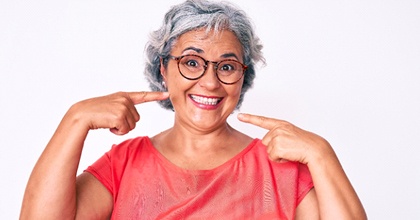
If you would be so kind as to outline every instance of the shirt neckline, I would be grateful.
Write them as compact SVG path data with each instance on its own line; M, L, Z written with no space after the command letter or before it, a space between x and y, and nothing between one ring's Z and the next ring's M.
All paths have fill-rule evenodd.
M257 138L253 139L245 148L233 157L228 160L222 164L214 168L206 170L193 170L181 168L170 161L157 150L154 146L150 138L151 137L146 136L145 138L148 143L146 145L149 149L153 155L155 155L160 162L166 167L174 171L178 172L191 174L198 175L205 175L213 173L225 168L225 167L229 166L242 157L247 153L254 147L255 147L260 140Z

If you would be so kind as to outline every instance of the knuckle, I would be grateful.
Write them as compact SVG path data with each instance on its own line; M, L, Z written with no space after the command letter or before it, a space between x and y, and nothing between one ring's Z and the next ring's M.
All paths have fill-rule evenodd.
M129 98L124 96L123 98L122 96L121 103L126 106L127 106L131 104L132 103L130 99Z
M266 118L263 116L258 116L257 119L262 123L266 121Z
M134 116L134 119L137 123L140 119L140 116L141 115L137 114Z
M278 126L274 128L270 131L274 134L274 135L276 138L279 134L280 136L283 132L283 130L279 127Z
M261 126L262 125L266 124L267 120L268 119L263 116L257 116L255 120L255 122L256 124Z
M136 125L136 123L132 123L131 127L130 125L130 130L131 130L135 129Z
M277 134L272 138L272 142L276 144L276 146L280 143L282 142L283 138L281 135L284 133L281 131L277 132ZM278 148L280 147L275 147Z
M144 98L147 96L147 92L143 91L141 91L140 94L141 97Z
M119 123L123 122L124 121L125 121L126 116L125 111L121 110L116 111L113 115L113 120Z
M125 95L125 93L121 91L117 91L119 92L116 92L110 95L116 97L121 97Z
M140 91L142 92L138 92L136 95L136 99L141 100L147 100L148 93L144 91Z

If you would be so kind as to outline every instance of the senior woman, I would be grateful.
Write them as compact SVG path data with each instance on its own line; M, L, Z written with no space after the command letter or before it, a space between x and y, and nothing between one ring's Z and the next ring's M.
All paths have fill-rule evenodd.
M268 133L261 139L253 138L233 128L227 123L227 119L235 109L239 108L245 94L252 84L255 74L254 64L263 60L260 44L246 15L242 11L227 3L190 0L170 8L160 29L152 33L147 49L146 75L153 92L122 92L86 100L74 104L65 115L32 172L25 194L21 215L21 219L251 219L365 219L366 215L332 148L323 138L295 126L285 121L247 114L239 114L239 120L267 129ZM123 135L133 129L140 117L134 106L148 101L159 101L163 107L174 111L175 118L173 126L152 137L137 137L116 145L77 178L76 174L84 141L90 129L109 128L114 134Z

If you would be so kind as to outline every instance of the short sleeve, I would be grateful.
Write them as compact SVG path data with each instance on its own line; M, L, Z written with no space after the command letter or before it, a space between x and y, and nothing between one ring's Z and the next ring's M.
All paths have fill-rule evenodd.
M115 197L116 197L120 188L121 179L125 173L126 169L131 169L132 165L136 159L136 155L139 155L142 148L141 146L144 146L148 144L148 138L144 137L136 137L138 138L129 139L115 145L113 147L84 171L91 174L101 182L111 193Z
M110 156L110 152L107 152L95 162L84 171L87 172L91 174L96 178L113 194L112 174L111 161Z
M308 165L303 164L299 164L298 184L298 193L297 204L299 204L310 190L314 187L311 175L307 166Z

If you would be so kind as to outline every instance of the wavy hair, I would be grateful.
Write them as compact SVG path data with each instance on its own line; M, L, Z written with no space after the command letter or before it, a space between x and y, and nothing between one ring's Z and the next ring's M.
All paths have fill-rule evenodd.
M246 13L230 3L224 2L213 2L205 0L188 0L183 3L173 6L166 14L160 28L150 34L149 41L146 45L146 63L144 73L152 91L166 91L166 89L162 84L163 78L160 72L161 58L163 58L163 65L167 65L167 58L171 51L179 36L187 32L198 29L203 28L209 33L212 29L216 34L222 30L230 30L235 34L242 46L244 64L248 66L244 76L244 80L239 100L236 109L241 106L245 93L252 87L255 76L255 64L258 62L266 63L262 53L262 46L260 43L259 38L255 35L253 27ZM162 107L166 109L173 109L172 102L168 99L159 102Z

